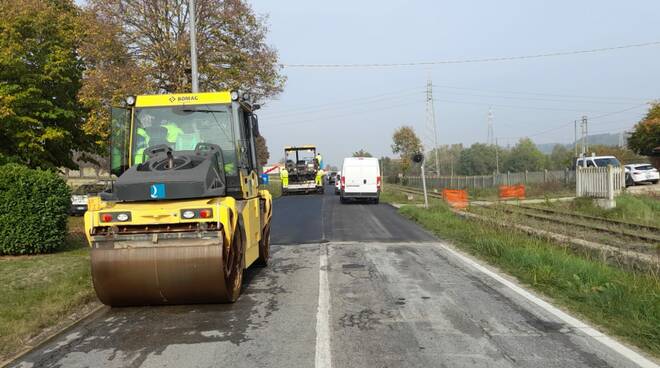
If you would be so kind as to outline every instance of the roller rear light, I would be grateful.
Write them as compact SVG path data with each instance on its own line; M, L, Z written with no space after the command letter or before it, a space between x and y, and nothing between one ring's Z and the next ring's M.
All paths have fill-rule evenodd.
M104 223L115 222L126 222L131 220L131 213L129 212L114 212L110 213L101 213L100 216L100 221Z
M381 187L381 176L377 176L377 188L380 189Z
M213 217L213 213L212 209L186 209L181 211L181 218L186 219L184 220L201 219L206 219L211 218Z
M344 189L345 187L345 176L342 175L341 178L341 189Z

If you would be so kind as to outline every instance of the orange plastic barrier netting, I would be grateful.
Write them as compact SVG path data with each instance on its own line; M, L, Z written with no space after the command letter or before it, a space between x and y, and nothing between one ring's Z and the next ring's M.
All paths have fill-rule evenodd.
M468 207L468 195L466 190L457 190L443 189L442 192L443 199L453 208L464 209Z
M506 186L499 186L499 195L500 199L525 199L525 186L522 184L518 185Z

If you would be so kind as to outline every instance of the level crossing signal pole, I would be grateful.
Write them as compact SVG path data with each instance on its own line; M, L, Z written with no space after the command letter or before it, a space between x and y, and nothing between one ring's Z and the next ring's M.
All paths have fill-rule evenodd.
M424 197L424 208L428 208L428 199L426 181L424 165L424 155L421 153L415 153L412 158L413 162L421 164L421 170L422 182Z

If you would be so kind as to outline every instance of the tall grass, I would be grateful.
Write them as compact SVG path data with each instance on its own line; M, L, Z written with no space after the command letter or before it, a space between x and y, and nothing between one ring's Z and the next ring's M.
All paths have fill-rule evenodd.
M443 205L428 210L407 206L401 209L402 213L443 238L450 239L459 247L493 264L527 284L614 334L625 339L656 356L660 356L660 281L650 276L630 273L607 265L598 261L584 258L546 240L492 225L460 218Z
M551 205L553 206L562 207L585 214L636 223L652 225L660 227L660 199L655 198L648 196L637 196L629 194L621 194L616 199L616 207L612 209L604 209L596 205L593 200L586 198L577 198L573 201L569 203L557 203Z

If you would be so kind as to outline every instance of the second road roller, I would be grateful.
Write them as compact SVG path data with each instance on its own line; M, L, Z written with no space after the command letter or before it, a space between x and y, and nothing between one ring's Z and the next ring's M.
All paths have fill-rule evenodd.
M111 127L111 172L119 177L110 190L90 199L85 217L85 232L91 248L91 266L94 288L102 303L112 306L204 303L230 303L236 301L240 293L244 269L252 265L264 266L268 263L272 205L270 192L259 189L259 170L256 154L255 139L259 134L256 105L251 104L237 91L129 96L122 107L113 108Z

